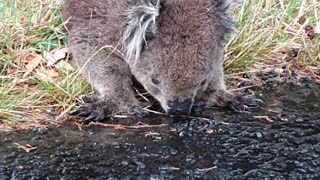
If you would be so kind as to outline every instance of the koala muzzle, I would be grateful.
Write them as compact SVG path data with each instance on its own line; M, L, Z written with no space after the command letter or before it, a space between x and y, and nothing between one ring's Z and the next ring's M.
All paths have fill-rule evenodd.
M169 101L168 104L169 108L170 108L168 112L169 114L178 115L186 115L190 113L191 107L193 103L189 100L181 102L177 100L173 100L175 101Z

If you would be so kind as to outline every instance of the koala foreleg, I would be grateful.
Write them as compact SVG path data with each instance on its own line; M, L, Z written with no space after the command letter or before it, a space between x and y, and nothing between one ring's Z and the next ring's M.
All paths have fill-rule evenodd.
M122 59L111 53L114 49L106 48L102 48L94 42L98 39L92 38L82 38L87 36L80 35L81 38L70 36L70 44L72 53L79 70L81 70L85 77L91 85L97 91L97 96L89 97L84 98L85 103L69 114L85 117L84 122L95 121L99 121L105 118L122 112L131 113L142 115L143 111L138 101L135 97L132 88L131 75L129 67ZM70 33L76 35L78 33Z
M213 77L209 84L207 88L202 94L199 99L203 102L207 102L206 104L210 106L213 106L226 107L236 112L244 113L251 112L251 110L255 108L259 108L262 104L263 106L263 101L253 96L244 96L238 93L234 93L228 90L227 90L224 79L223 64L223 59L222 61L223 56L223 52L222 51L216 54L220 55L221 59L216 61L213 71Z

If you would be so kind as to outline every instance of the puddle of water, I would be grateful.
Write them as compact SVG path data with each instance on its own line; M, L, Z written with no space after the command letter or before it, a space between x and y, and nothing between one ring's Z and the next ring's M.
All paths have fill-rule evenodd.
M212 120L198 119L175 119L156 116L152 116L142 119L118 119L108 123L134 124L141 121L147 124L168 124L168 126L155 128L133 129L117 129L98 127L88 127L83 131L79 131L75 126L68 124L59 128L51 128L44 132L17 132L0 134L0 179L174 179L224 179L273 178L320 179L320 85L310 84L306 87L295 87L288 84L259 92L268 106L266 111L262 111L247 115L241 115L218 109L205 110L202 114ZM38 148L28 153L21 149L17 148L17 144L28 145ZM255 118L255 116L267 116L276 122L271 123L264 120Z

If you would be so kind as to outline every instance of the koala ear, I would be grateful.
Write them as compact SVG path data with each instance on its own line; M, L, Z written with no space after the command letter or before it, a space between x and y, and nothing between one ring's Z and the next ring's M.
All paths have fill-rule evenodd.
M126 60L127 61L133 58L136 60L139 58L143 44L146 40L151 38L155 35L157 28L157 24L156 20L160 13L160 0L138 0L133 3L128 5L128 8L125 14L126 18L126 24L124 32L122 36L122 45Z

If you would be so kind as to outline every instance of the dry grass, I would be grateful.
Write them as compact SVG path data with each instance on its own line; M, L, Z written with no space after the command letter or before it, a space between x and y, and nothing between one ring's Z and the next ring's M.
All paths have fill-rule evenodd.
M56 115L71 107L80 95L90 90L87 84L81 78L76 78L76 74L69 62L69 57L66 55L62 57L64 60L52 66L48 66L48 62L55 54L55 50L60 50L66 46L66 36L63 31L64 25L61 19L59 0L46 0L42 1L32 0L3 0L0 5L0 85L0 121L5 122L17 122L36 121L42 119L51 119L54 113Z
M225 65L229 72L245 69L261 62L265 64L273 64L285 60L292 50L295 50L299 52L297 59L298 59L299 63L306 65L318 65L320 61L320 42L318 37L311 40L307 35L305 29L307 25L312 26L317 33L320 33L320 2L316 0L286 0L274 1L252 0L244 0L243 6L238 9L236 16L238 28L238 32L237 35L233 36L227 47L226 61Z
M63 31L64 25L61 20L59 0L1 0L0 5L0 122L11 123L35 122L46 119L56 120L65 117L64 113L75 105L80 95L91 91L86 82L78 76L70 64L70 59L63 49L66 45L66 36ZM320 33L320 3L315 0L282 0L276 1L254 0L244 0L243 6L238 8L234 16L236 20L238 33L232 37L227 45L226 61L225 66L229 74L240 72L246 69L257 69L272 66L276 66L285 62L293 51L299 52L294 61L302 66L309 67L319 72L320 58L320 38L317 36L311 40L304 29L308 25L314 28L316 33ZM52 65L52 56L62 60Z

